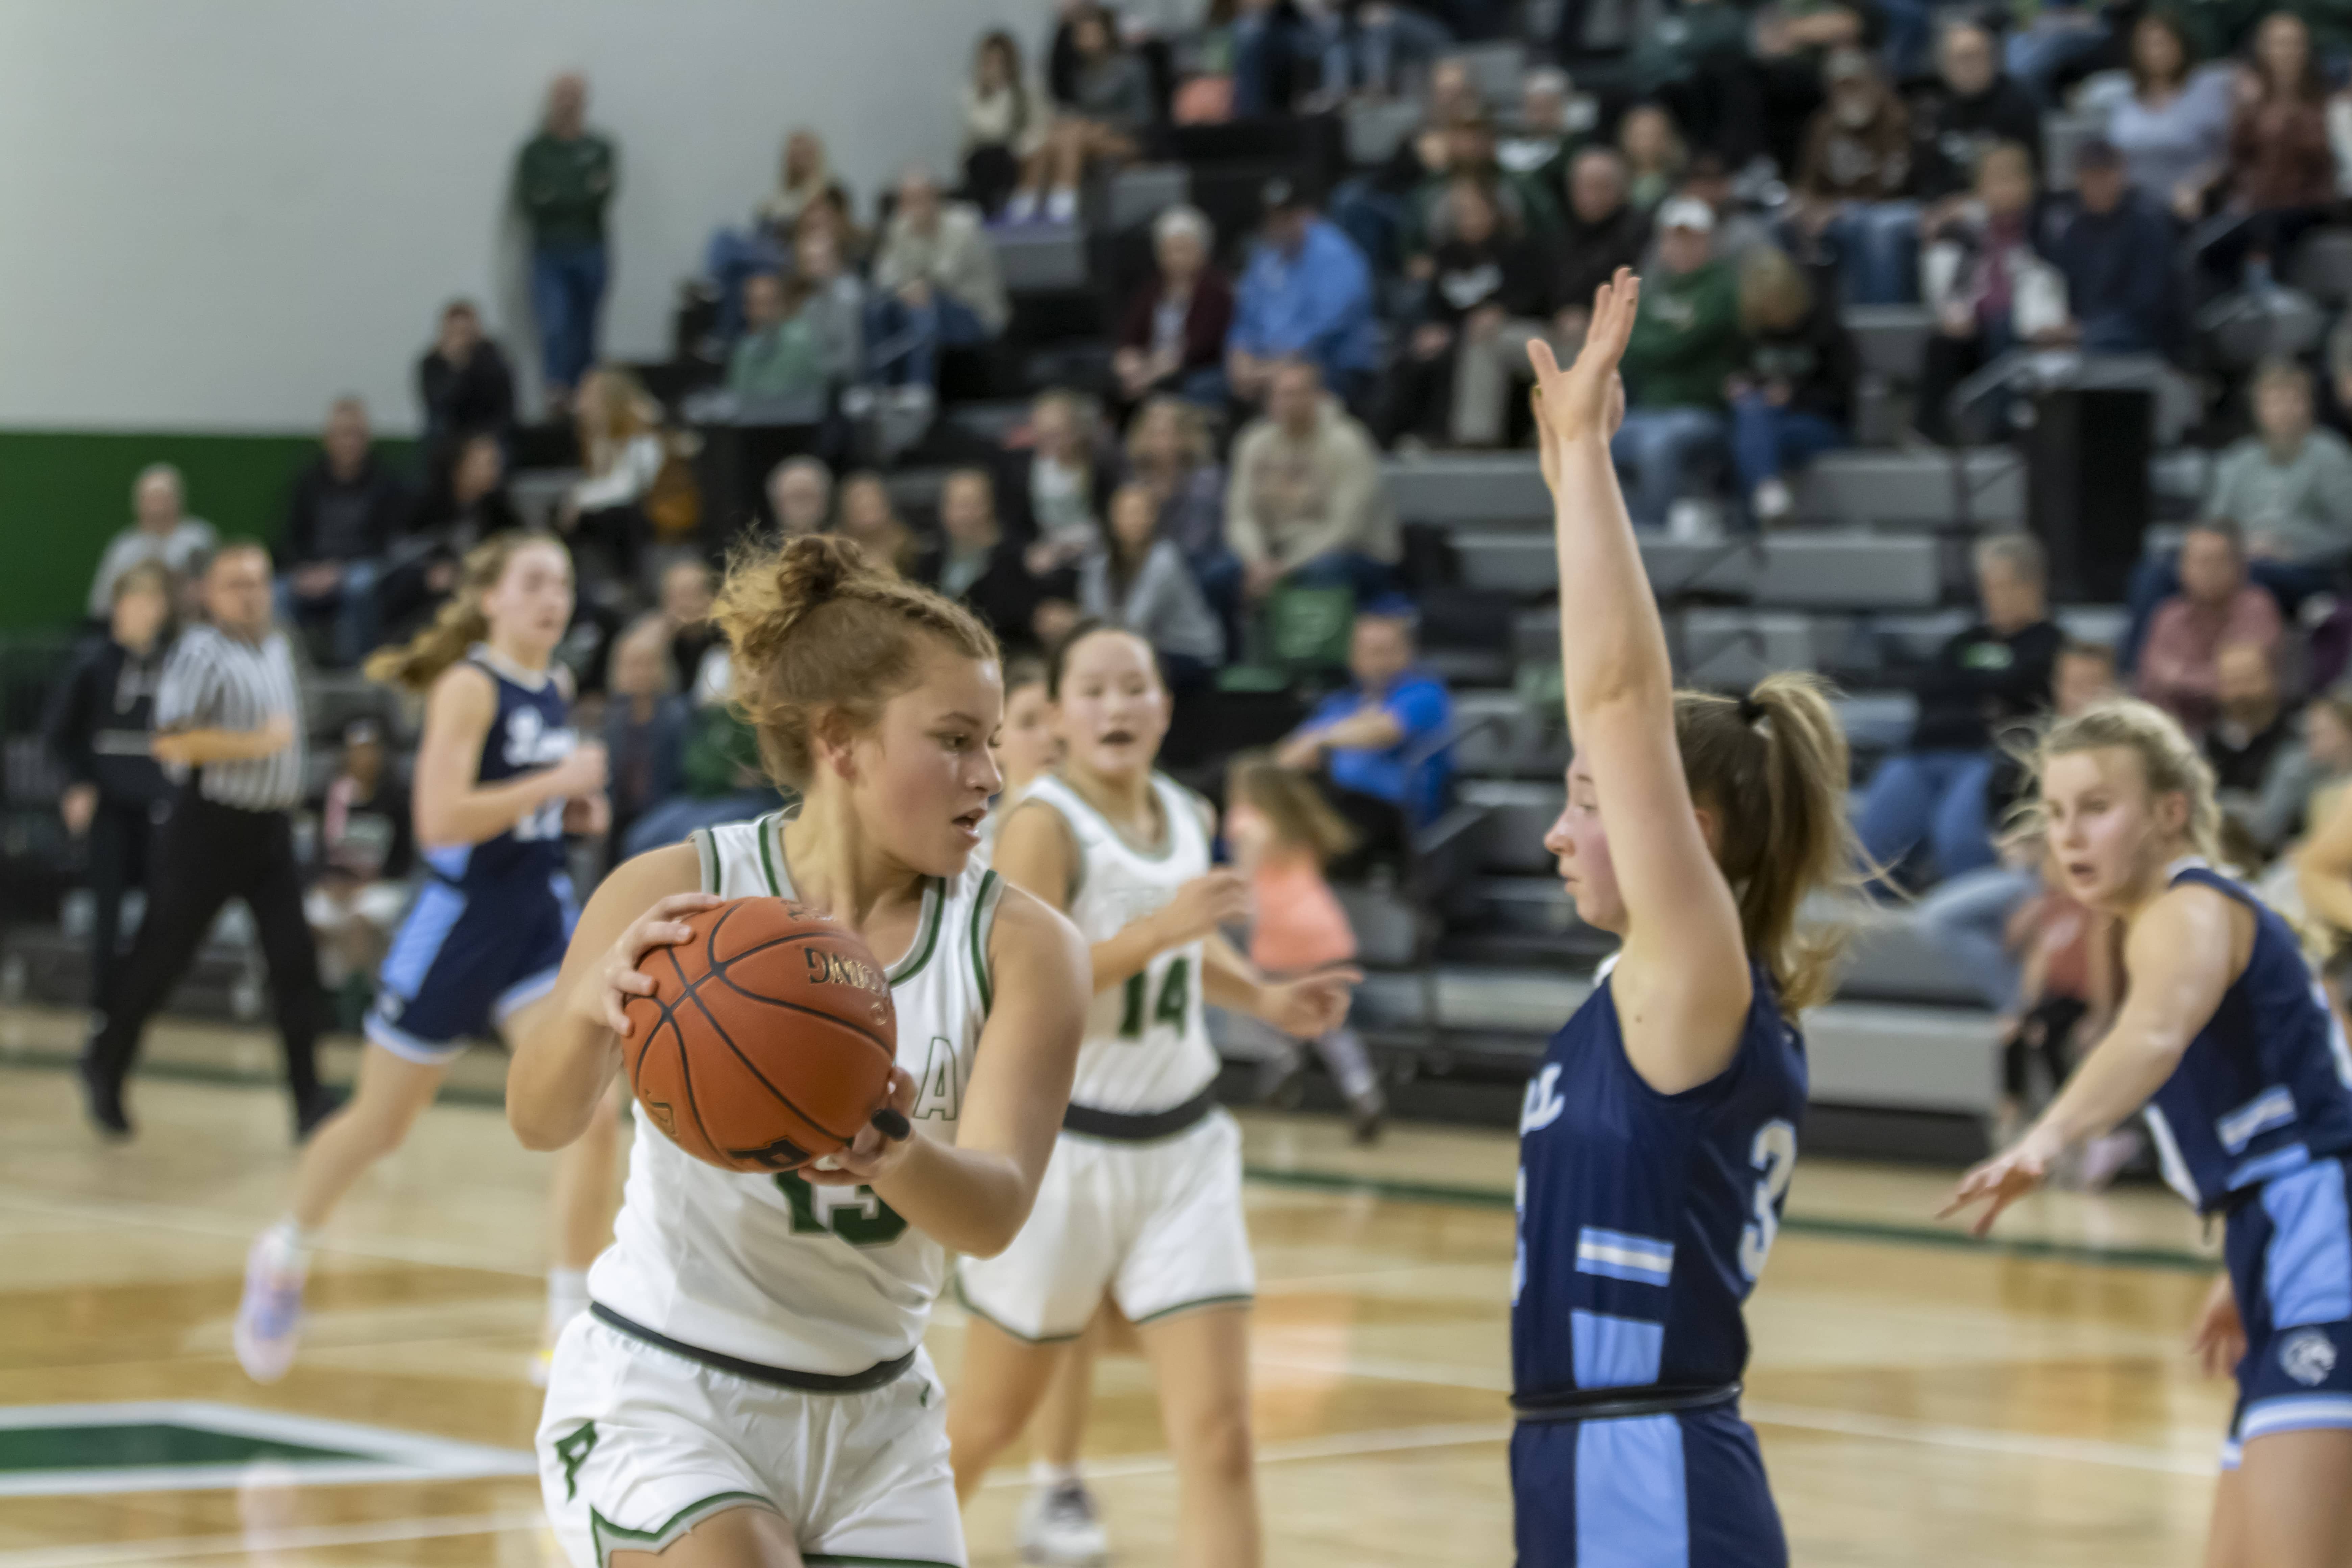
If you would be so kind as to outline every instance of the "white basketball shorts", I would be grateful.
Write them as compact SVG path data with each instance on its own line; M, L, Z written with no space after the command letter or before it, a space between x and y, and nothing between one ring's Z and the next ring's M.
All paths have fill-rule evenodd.
M1016 1338L1051 1343L1081 1334L1107 1289L1128 1320L1139 1325L1191 1310L1247 1303L1256 1282L1243 1208L1241 1138L1236 1121L1221 1109L1163 1141L1132 1142L1064 1132L1058 1139L1031 1215L1011 1247L994 1258L960 1260L956 1293L965 1308Z
M639 1341L583 1313L560 1336L536 1445L547 1511L563 1548L575 1568L605 1568L614 1551L661 1552L701 1521L733 1507L771 1509L790 1523L803 1556L817 1562L932 1568L966 1568L967 1561L945 1430L943 1386L922 1352L904 1374L879 1388L851 1394L809 1393L731 1375Z

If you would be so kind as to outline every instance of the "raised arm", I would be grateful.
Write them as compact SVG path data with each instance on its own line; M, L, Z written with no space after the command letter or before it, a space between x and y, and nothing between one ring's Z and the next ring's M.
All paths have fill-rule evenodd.
M1580 773L1590 773L1627 917L1622 952L1611 982L1629 1058L1647 1083L1664 1092L1680 1092L1717 1076L1736 1054L1753 988L1738 912L1693 805L1675 738L1672 674L1663 628L1612 462L1609 439L1622 416L1623 395L1616 369L1633 331L1640 283L1622 268L1596 294L1591 328L1576 363L1563 372L1542 339L1532 342L1541 464L1555 500L1562 665L1569 720Z
M2142 1109L2171 1075L2190 1043L2211 1017L2243 963L2240 926L2244 906L2209 887L2184 887L2165 893L2137 920L2125 946L2125 964L2129 982L2123 1007L2114 1026L2083 1062L2035 1124L2013 1148L1977 1166L1963 1178L1944 1215L1958 1213L1980 1202L1986 1205L1970 1227L1982 1236L2002 1210L2040 1185L2052 1164L2071 1147L2109 1131Z
M558 763L486 786L478 782L482 742L496 717L497 697L490 677L477 668L459 663L443 673L431 689L415 766L413 794L415 832L420 844L434 848L482 843L511 828L550 802L595 795L604 783L604 753L601 743L583 744Z

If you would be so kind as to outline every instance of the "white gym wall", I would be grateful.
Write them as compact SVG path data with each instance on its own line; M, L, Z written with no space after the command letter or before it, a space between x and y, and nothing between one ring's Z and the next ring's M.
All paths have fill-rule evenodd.
M0 0L0 428L241 433L315 429L331 397L348 391L364 395L386 435L415 428L411 372L449 297L475 297L527 377L535 354L525 310L520 234L508 209L515 151L533 131L549 77L569 68L589 75L592 124L618 142L622 182L608 218L614 261L603 346L616 358L662 357L679 279L696 270L713 226L740 222L772 184L785 130L804 123L821 130L865 216L878 187L910 158L951 173L959 130L957 91L980 31L1011 25L1033 58L1042 48L1052 0Z

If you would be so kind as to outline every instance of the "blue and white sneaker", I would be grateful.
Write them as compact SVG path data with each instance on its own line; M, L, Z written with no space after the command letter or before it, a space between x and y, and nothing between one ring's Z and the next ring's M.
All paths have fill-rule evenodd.
M257 1237L249 1253L245 1285L233 1337L236 1357L248 1376L261 1384L278 1382L291 1366L299 1342L307 1267L274 1227Z

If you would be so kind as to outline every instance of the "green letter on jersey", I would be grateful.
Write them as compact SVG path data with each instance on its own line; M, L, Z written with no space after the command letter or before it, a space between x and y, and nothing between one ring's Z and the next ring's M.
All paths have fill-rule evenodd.
M793 1235L833 1235L854 1247L878 1247L897 1240L908 1227L908 1221L865 1185L850 1188L812 1186L796 1172L786 1172L773 1178L790 1205Z
M566 1501L576 1499L576 1477L581 1467L599 1439L594 1421L589 1421L552 1445L554 1451L562 1468L566 1487Z
M1171 1024L1181 1031L1189 1015L1191 962L1188 955L1176 958L1166 970L1156 1004L1150 1008L1150 1024ZM1139 1041L1145 1031L1148 972L1140 971L1129 978L1125 986L1119 1037L1130 1041Z

